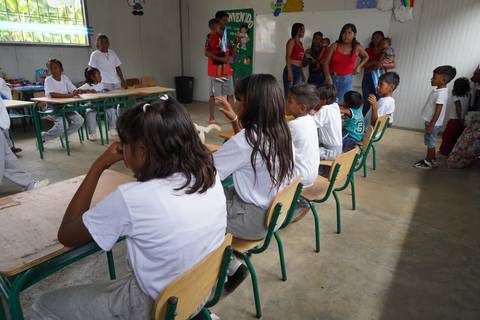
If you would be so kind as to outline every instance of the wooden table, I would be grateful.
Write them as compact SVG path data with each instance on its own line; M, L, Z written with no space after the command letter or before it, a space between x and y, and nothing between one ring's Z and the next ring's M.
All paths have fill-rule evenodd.
M4 104L7 109L25 108L29 108L33 106L34 104L35 103L30 101L14 100L3 100Z
M0 199L3 205L10 203L15 205L0 210L0 242L2 246L0 253L0 293L8 304L12 319L23 319L19 296L20 292L46 277L68 265L101 250L93 241L78 248L68 248L59 243L57 239L57 232L65 211L69 203L85 176L80 176L35 190L24 192ZM131 177L111 170L106 170L101 177L92 200L91 207L103 199L120 185L135 180ZM115 272L112 253L108 257L111 278L115 279ZM3 309L0 302L0 319L2 319Z
M152 99L163 93L174 92L176 89L164 87L156 86L154 87L136 88L132 88L124 90L115 90L106 92L82 94L77 97L71 98L54 98L42 97L30 99L36 104L32 109L35 131L40 157L43 160L44 148L41 133L41 121L39 112L37 107L39 103L58 106L61 117L65 117L68 112L83 110L81 104L85 104L89 102L95 103L99 111L103 111L106 109L120 105L126 107L131 104L136 104L136 97L151 97ZM109 143L107 114L103 112L103 120L105 127L105 139L107 145ZM70 147L67 133L68 129L64 128L65 143L68 155L70 155ZM99 128L102 145L103 141L102 128ZM129 97L133 97L133 103L129 103Z

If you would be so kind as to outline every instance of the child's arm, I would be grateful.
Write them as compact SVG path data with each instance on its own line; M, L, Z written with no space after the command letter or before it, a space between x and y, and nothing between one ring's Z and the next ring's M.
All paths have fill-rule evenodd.
M330 64L331 58L335 49L336 44L334 42L328 49L327 55L323 63L323 69L326 79L326 81L327 85L332 86L333 84L333 80L331 75L329 66Z
M444 104L436 104L436 107L435 112L430 122L429 126L425 130L427 134L431 134L439 117L440 116L443 105Z
M51 99L52 98L69 98L78 97L78 90L75 90L71 93L66 93L68 94L52 92L50 94Z
M101 175L107 169L113 164L119 161L123 160L123 152L120 142L114 142L93 164L71 201L67 208L58 232L58 240L64 245L68 247L74 247L85 243L92 240L92 236L83 223L82 216L90 207L91 201Z
M462 110L461 101L458 100L454 102L455 106L455 108L456 114L458 119L463 123L464 119L462 117Z
M371 116L371 125L374 127L378 118L378 108L376 96L372 94L371 93L368 97L368 100L371 106L371 111L372 109Z
M235 134L241 131L241 128L239 120L237 115L230 104L225 98L226 97L218 97L214 99L214 100L222 105L222 108L218 109L231 121L233 130L234 130Z
M121 84L122 88L127 89L128 87L124 78L123 73L120 66L117 66L116 68L116 72L119 77L121 81Z
M291 65L291 61L290 57L293 51L295 40L291 39L287 41L286 48L286 64L288 77L288 81L293 81L293 73Z
M350 109L348 108L346 108L342 106L340 106L340 110L341 114L343 114L349 117L352 117L352 113Z

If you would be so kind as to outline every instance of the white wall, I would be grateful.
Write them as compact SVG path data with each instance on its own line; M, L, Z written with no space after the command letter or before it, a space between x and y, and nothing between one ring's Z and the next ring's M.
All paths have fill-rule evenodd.
M414 20L403 24L395 21L391 22L389 30L397 56L397 71L401 78L401 86L395 94L397 104L396 125L402 127L419 129L423 127L420 117L420 110L430 90L429 81L433 69L437 66L445 64L452 64L457 68L458 76L470 76L475 67L480 61L480 0L416 0L414 11ZM204 40L208 30L207 23L217 10L235 8L253 8L256 14L271 14L270 1L240 0L219 1L213 0L182 0L183 36L185 74L195 77L195 87L194 98L203 101L208 99L207 59L203 55ZM327 11L350 10L355 9L356 0L337 1L321 0L305 0L304 11ZM278 69L283 69L283 65L279 65Z
M148 1L144 7L144 16L140 17L131 15L131 9L125 1L111 0L87 0L86 5L89 24L93 29L95 34L100 32L108 35L111 43L111 48L116 51L123 63L122 68L126 78L148 75L154 76L160 85L173 86L173 77L180 74L181 61L179 56L180 48L180 36L173 36L179 34L179 0L156 0ZM94 37L90 48L83 48L44 46L24 46L0 45L0 67L10 77L21 77L33 80L34 76L34 70L45 66L46 61L51 58L57 58L62 61L66 73L74 82L83 80L83 71L88 62L90 52L94 49Z

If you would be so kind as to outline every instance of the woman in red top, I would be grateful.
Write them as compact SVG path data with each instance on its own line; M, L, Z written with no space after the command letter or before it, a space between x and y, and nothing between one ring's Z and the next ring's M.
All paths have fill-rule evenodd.
M303 73L303 69L304 49L301 40L303 37L305 32L305 28L303 24L299 23L294 23L291 30L291 39L289 39L286 45L286 65L283 72L284 95L287 97L290 88L297 84L301 81L305 81L305 77Z
M339 39L333 44L330 47L323 65L327 85L333 85L337 91L337 99L340 104L343 104L343 98L345 93L352 90L353 79L353 75L359 73L368 60L368 55L366 52L356 39L357 30L355 25L350 23L343 26L340 33ZM360 63L356 66L356 63L359 56L361 59Z
M323 33L319 31L313 34L312 43L311 47L305 51L304 66L309 66L309 72L308 83L316 86L317 88L324 85L325 79L322 66L324 57L326 56L326 51L329 49L323 47Z

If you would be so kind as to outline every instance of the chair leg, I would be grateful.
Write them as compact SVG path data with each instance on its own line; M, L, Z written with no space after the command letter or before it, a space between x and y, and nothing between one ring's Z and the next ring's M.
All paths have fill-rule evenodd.
M71 155L70 150L68 135L68 129L67 124L66 115L64 112L62 115L63 126L64 128L64 134L66 147L67 151L67 155L69 156Z
M285 281L287 280L287 275L285 263L285 259L284 255L283 244L282 240L280 236L277 232L274 232L274 236L277 242L279 252L281 269L282 275L282 280Z
M61 135L59 138L61 143L62 149L65 149L65 145L63 139L63 138Z
M367 175L367 157L365 156L363 160L363 175L366 179Z
M376 150L375 145L372 141L372 164L373 170L376 170Z
M356 201L355 186L354 179L354 175L353 172L350 178L349 177L351 187L352 203L352 210L356 210Z
M109 270L110 280L115 280L116 278L116 272L114 260L113 254L111 250L109 251L107 251L107 258Z
M201 315L202 313L203 319L208 320L212 320L209 310L206 308L202 308Z
M320 252L320 228L319 219L314 205L312 202L308 201L309 205L313 215L315 224L315 233L316 247L315 251L318 252Z
M257 318L261 318L262 314L260 298L258 286L258 283L255 269L250 259L246 253L242 253L242 255L246 263L249 270L252 282L255 304L256 312L256 316Z
M5 320L7 319L6 316L5 310L3 304L3 300L0 295L0 320Z
M340 203L337 192L335 191L331 192L333 193L335 199L336 205L337 223L337 234L340 234L341 232L341 221L340 212L341 208L340 207Z
M83 144L83 140L82 135L83 133L81 127L77 132L78 134L80 143Z

